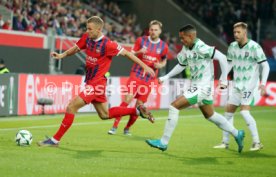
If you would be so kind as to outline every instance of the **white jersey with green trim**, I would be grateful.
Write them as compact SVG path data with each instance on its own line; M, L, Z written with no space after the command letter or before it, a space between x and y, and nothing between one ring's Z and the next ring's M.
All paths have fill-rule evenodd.
M240 47L236 41L231 43L228 49L227 56L228 61L232 62L233 69L234 75L234 87L242 91L246 90L250 90L254 89L257 85L259 81L259 63L266 61L266 57L263 51L263 50L259 44L252 40L249 40L244 46Z
M213 58L215 50L215 47L210 46L204 43L204 42L197 38L193 47L191 48L190 48L183 46L181 51L178 53L177 58L180 65L184 66L188 66L190 67L191 77L191 85L202 87L207 87L211 88L213 87L214 75Z

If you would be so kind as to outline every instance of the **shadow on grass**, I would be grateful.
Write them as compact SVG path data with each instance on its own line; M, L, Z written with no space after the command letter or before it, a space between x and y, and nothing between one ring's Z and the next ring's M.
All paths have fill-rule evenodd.
M143 136L133 135L129 136L125 135L121 134L123 135L119 135L119 136L124 138L128 140L139 141L146 141L144 140L149 139L152 137L147 136Z
M122 151L110 150L103 150L105 149L100 150L96 149L92 150L88 150L74 149L62 147L58 147L58 149L64 152L69 152L69 155L73 155L74 158L81 159L88 159L98 157L103 157L102 153L105 152L122 153ZM74 153L71 153L72 152Z
M232 149L227 150L230 151L234 153L238 153L236 154L241 156L239 157L246 158L276 158L276 156L271 154L267 154L262 151L264 150L256 151L243 151L243 152L239 154L236 150Z
M173 158L178 160L186 164L193 165L209 165L207 164L214 165L214 164L218 165L222 163L218 161L218 159L227 158L228 158L230 159L234 157L217 157L213 156L209 157L191 157L187 156L183 157L182 155L182 157L175 155L167 153L169 152L164 152L163 156L168 156L169 158ZM233 164L233 162L229 161L227 161L227 164Z
M88 150L72 149L63 147L59 147L58 149L66 152L75 152L72 154L75 158L82 159L88 159L94 157L99 157L103 155L101 155L103 151L104 150Z
M228 157L223 156L219 156L203 157L192 157L188 155L184 157L182 156L175 155L168 152L167 151L162 153L161 151L161 154L170 158L173 158L183 162L183 163L191 165L195 165L214 164L219 165L219 164L224 165L226 162L229 166L229 164L234 164L234 161L231 160L237 159L254 158L261 158L265 159L272 158L276 158L276 156L271 154L266 154L260 151L256 152L252 152L248 151L247 152L243 152L240 154L237 152L233 150L228 150L233 152L237 155L235 156L230 156L232 157L226 156ZM222 163L218 161L220 159L229 159L222 164Z

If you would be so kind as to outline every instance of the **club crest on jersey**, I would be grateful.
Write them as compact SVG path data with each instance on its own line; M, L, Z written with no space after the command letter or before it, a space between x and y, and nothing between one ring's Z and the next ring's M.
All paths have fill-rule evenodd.
M100 47L97 47L96 49L96 53L100 53L101 49L100 51Z
M249 56L249 52L245 52L245 57L248 57Z
M193 54L193 58L197 58L197 53L195 51Z
M183 54L185 59L186 57L187 59L187 54L186 53Z
M156 51L158 55L159 54L161 53L161 49L157 49Z

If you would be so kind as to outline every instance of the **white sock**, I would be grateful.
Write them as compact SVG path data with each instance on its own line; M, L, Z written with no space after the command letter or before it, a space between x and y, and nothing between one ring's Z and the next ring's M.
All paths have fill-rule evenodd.
M224 116L231 125L233 125L234 121L233 116L234 114L229 112L225 112ZM229 134L230 136L229 132L223 131L223 137L222 142L227 143L225 144L229 144Z
M50 139L56 144L57 144L60 142L57 140L53 137Z
M217 125L217 126L223 130L228 132L231 133L235 138L238 134L238 130L226 120L226 118L219 114L215 112L214 113L208 120L212 122Z
M170 106L169 109L169 115L165 125L163 136L162 135L161 142L162 144L166 145L168 144L174 130L177 124L179 116L179 110L172 106Z
M256 122L255 120L250 113L249 110L244 110L240 111L240 113L243 117L246 122L247 125L251 133L253 139L253 143L260 143L260 141L257 128Z

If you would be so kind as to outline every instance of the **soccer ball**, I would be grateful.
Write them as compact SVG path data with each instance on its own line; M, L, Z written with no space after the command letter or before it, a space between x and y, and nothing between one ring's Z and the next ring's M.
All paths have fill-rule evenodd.
M16 134L15 141L18 146L26 146L31 145L33 139L32 138L32 134L27 130L21 130Z

